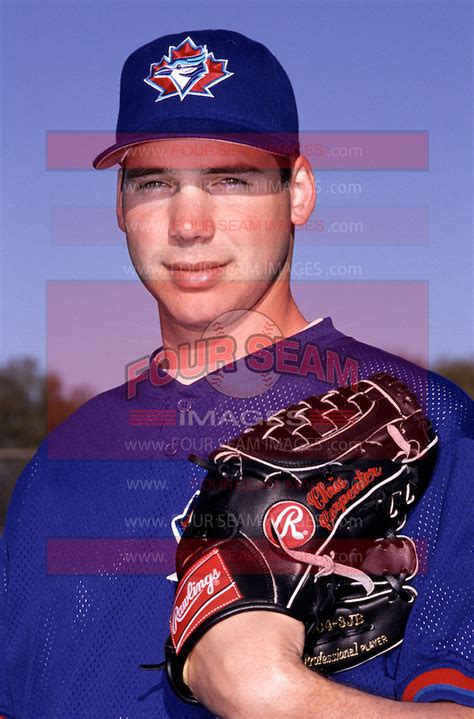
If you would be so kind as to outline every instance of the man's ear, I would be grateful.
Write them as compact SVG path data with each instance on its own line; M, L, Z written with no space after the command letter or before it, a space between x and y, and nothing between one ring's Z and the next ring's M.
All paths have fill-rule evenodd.
M306 156L300 155L296 160L293 167L292 176L290 184L291 202L291 220L294 225L304 225L308 220L316 205L316 190L314 178L311 166Z
M124 169L122 167L117 174L116 206L116 212L117 222L120 229L124 232L126 232L126 227L124 219L123 210L123 189L122 191Z

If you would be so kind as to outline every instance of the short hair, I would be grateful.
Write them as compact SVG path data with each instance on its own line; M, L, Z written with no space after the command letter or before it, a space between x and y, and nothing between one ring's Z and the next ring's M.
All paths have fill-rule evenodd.
M283 156L279 155L275 155L275 156L280 167L280 178L283 185L287 186L291 179L294 166L296 160L298 156L296 155Z
M286 167L284 168L280 168L280 173L281 183L284 185L288 185L291 179L292 175L292 167Z

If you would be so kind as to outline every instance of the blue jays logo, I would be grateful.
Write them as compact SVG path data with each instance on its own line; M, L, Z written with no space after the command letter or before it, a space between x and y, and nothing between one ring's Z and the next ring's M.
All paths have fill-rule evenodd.
M156 102L179 95L181 101L188 95L214 97L209 88L235 74L226 70L228 60L224 59L215 59L214 54L208 52L206 45L197 46L189 36L178 46L169 46L168 55L163 56L160 62L151 64L149 75L143 80L159 92Z

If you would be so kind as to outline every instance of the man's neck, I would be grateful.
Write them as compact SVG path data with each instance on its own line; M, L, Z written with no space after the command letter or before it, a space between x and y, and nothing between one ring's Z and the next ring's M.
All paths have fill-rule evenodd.
M186 374L186 365L193 368L193 374L199 373L199 376L212 372L224 364L228 364L285 338L298 334L309 324L291 297L283 313L279 313L277 320L261 308L248 310L236 310L223 313L207 326L204 331L181 327L176 328L166 322L162 322L163 344L163 351L157 359L162 367L175 377L182 380Z

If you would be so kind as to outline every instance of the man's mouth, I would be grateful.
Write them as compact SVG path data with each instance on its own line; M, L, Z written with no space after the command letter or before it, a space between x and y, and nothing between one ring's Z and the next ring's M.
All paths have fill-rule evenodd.
M197 272L210 269L219 267L223 267L229 263L225 262L218 262L207 261L203 262L192 263L186 262L172 263L165 266L174 271L182 271Z
M169 272L173 282L183 288L202 289L207 288L216 283L221 279L229 262L207 261L199 262L177 262L164 265Z

